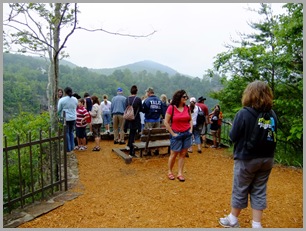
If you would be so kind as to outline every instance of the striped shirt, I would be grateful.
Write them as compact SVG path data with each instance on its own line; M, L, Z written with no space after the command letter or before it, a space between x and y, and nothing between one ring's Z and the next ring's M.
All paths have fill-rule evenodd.
M87 125L87 123L85 119L82 124L81 120L84 119L82 118L89 116L89 114L85 107L83 106L79 107L79 105L76 110L76 117L77 115L76 122L76 127L86 127Z

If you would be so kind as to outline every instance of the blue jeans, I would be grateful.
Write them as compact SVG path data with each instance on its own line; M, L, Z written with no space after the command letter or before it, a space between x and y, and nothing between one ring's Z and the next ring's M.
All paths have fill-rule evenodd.
M201 144L201 143L200 134L201 136L200 132L201 134L201 129L196 126L193 126L193 133L195 144Z
M74 120L72 121L66 121L67 130L66 131L67 147L67 152L72 152L70 151L74 150L74 133L75 123L76 121Z

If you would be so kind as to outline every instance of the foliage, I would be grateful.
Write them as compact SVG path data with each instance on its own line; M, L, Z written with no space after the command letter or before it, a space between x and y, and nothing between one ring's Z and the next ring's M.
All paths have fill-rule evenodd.
M241 36L241 41L233 41L237 46L228 45L229 51L218 54L214 63L215 70L224 76L222 82L224 86L222 90L212 93L212 96L218 99L223 106L226 116L232 117L234 113L242 107L240 101L243 90L248 83L257 80L262 80L268 83L274 92L274 104L273 108L278 116L279 123L278 138L289 141L293 149L296 153L300 153L303 148L303 104L302 100L303 96L303 27L303 4L288 3L283 6L288 12L277 16L273 15L271 8L269 4L262 4L258 12L264 19L258 23L250 23L251 27L258 32Z
M154 74L144 70L140 72L132 72L128 69L122 70L116 70L109 76L99 74L85 67L78 67L72 68L65 65L60 65L60 72L59 86L62 88L69 86L82 97L86 91L93 95L97 95L101 100L103 94L107 94L110 100L116 94L117 87L122 87L125 96L130 95L130 87L134 84L138 86L138 94L140 97L144 95L146 90L149 86L153 87L157 96L165 93L169 99L175 91L179 89L185 89L190 97L198 97L203 96L207 98L206 103L210 109L219 102L209 96L209 92L213 90L218 90L222 88L220 77L216 75L214 78L205 77L201 79L197 77L193 78L178 74L169 77L169 74L158 71ZM46 92L45 89L48 83L47 73L44 71L48 68L48 63L30 56L11 54L4 54L3 57L4 68L3 72L4 90L4 121L8 121L13 116L25 111L35 113L40 113L48 108Z
M41 187L42 181L41 176L43 175L46 182L48 173L46 169L42 172L43 167L48 157L44 151L45 149L45 145L32 145L34 146L7 151L3 153L3 191L4 203L8 200L9 195L11 199L20 196L20 190L22 190L23 195L34 190ZM3 129L5 146L13 146L39 140L40 136L44 139L50 128L49 115L47 112L40 114L33 114L24 112L19 115L11 119L8 123L4 123ZM7 185L8 181L10 185L9 192ZM31 187L34 183L34 188Z

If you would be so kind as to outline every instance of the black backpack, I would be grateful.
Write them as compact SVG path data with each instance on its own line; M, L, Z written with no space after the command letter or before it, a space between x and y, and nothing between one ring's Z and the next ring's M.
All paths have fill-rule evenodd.
M204 111L198 106L197 105L198 109L198 114L196 120L196 126L202 126L205 122L206 120Z
M271 110L268 112L257 112L253 109L249 107L245 107L245 109L249 111L256 119L255 124L254 124L249 137L248 138L246 142L246 148L252 152L254 151L255 152L259 154L264 153L274 153L274 152L276 145L276 116L273 110Z

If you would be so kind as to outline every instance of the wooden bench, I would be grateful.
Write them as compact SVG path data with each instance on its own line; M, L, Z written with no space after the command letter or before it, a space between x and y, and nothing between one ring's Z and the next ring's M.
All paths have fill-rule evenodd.
M143 129L140 139L141 142L136 142L133 144L136 152L136 150L140 150L140 157L144 156L143 155L143 151L147 156L151 153L151 149L155 149L165 147L169 148L167 154L170 154L170 133L164 128L150 128L148 129Z

